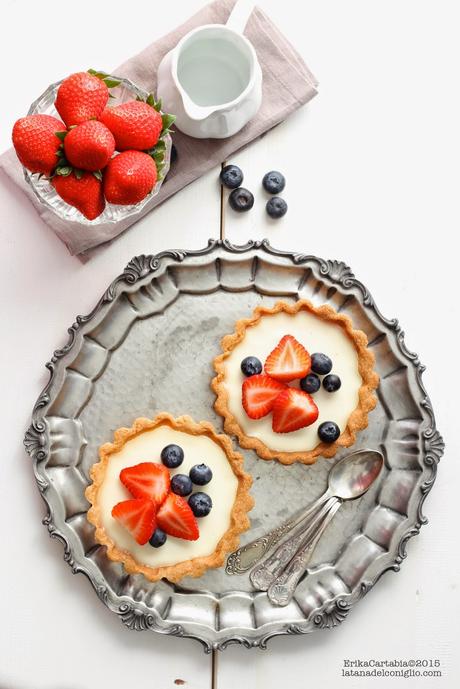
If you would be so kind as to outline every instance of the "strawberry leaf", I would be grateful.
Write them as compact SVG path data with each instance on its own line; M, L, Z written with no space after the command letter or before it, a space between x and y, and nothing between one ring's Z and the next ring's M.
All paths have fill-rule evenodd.
M62 176L69 176L72 172L72 168L73 167L64 165L65 166L58 166L55 171L57 175Z
M145 102L152 107L158 112L160 112L161 111L162 103L161 99L155 100L155 97L153 93L150 93L147 98Z
M162 116L162 120L163 126L162 133L168 131L170 127L176 119L174 115L170 114L163 114Z
M108 76L109 76L108 73L92 69L87 69L88 73L98 78L102 79Z
M97 76L103 73L97 71L92 68L91 68L87 70L88 73L94 76Z
M88 73L100 79L105 83L108 88L113 88L120 85L121 81L112 77L112 76L105 72L92 69L88 69Z
M82 179L83 175L84 175L84 171L80 169L74 169L74 172L75 176L77 179L78 180Z
M63 142L68 132L66 131L59 131L55 132L55 134L57 137L58 138Z
M155 152L164 151L166 150L166 144L164 140L160 139L157 143L153 149Z
M118 80L111 77L106 77L102 79L108 88L114 88L120 85L122 80Z
M99 170L93 172L94 177L100 181L102 181L103 177L102 174L103 173Z

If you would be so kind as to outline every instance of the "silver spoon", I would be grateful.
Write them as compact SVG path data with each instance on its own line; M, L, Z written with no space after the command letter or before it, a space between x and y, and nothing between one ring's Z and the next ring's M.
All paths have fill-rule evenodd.
M360 468L359 462L355 462L351 471L347 472L344 466L335 477L335 497L330 500L327 513L320 521L319 525L313 529L308 529L296 553L284 568L276 571L277 576L271 583L268 589L268 597L272 603L282 606L287 605L292 598L298 583L305 571L313 551L318 541L344 500L356 499L364 494L380 473L383 463L383 456L376 452L364 459Z
M337 503L340 505L342 501L355 499L364 494L379 474L383 464L383 457L381 453L373 450L360 450L344 457L333 466L328 477L328 487L324 494L308 508L297 515L288 522L289 526L282 535L293 534L279 546L272 555L251 571L250 578L252 583L258 590L267 590L275 579L279 576L298 550L305 546L305 541L309 542L314 539L314 546L318 539L317 530ZM250 550L254 542L243 547ZM253 561L258 562L260 557Z

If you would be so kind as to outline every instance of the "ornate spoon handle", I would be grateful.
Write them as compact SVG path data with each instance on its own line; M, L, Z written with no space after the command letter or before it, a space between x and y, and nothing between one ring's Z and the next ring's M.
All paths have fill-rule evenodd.
M307 518L303 520L292 536L285 541L275 550L273 554L253 569L250 575L250 579L255 588L264 591L268 590L269 586L278 576L303 544L306 538L309 538L311 533L315 533L318 528L331 507L337 499L333 497L328 499L314 514L309 514Z
M286 536L299 524L311 516L329 499L330 495L327 491L311 505L307 508L301 510L295 515L279 526L260 537L241 547L230 555L227 560L226 567L226 573L231 575L245 573L261 560L266 554L270 550L282 539Z
M318 541L337 511L341 505L341 501L337 500L329 509L319 525L304 542L298 551L287 565L283 572L271 583L268 589L268 597L272 603L281 606L286 606L292 598L297 585L305 570L312 553Z

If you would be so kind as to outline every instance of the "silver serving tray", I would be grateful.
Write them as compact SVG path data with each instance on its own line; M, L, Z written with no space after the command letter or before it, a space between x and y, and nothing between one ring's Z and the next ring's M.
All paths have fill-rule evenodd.
M281 634L303 634L342 623L357 600L365 596L386 570L398 571L406 553L406 543L427 522L421 507L434 482L443 445L422 380L423 365L406 347L399 322L382 317L367 289L344 263L275 250L264 240L237 247L224 240L212 240L201 251L170 251L134 258L112 283L89 315L79 316L69 330L69 341L49 361L50 380L33 409L31 425L25 436L25 446L32 459L36 481L49 511L43 521L51 535L64 544L64 558L74 573L85 573L100 599L130 628L198 639L207 651L226 648L231 642L264 649L269 638ZM265 593L252 591L247 575L229 576L223 568L209 571L199 579L185 579L177 586L163 580L152 584L139 575L128 576L121 565L106 559L105 548L94 541L94 530L85 517L88 504L84 496L90 466L97 460L97 449L119 426L129 426L134 418L168 411L175 415L186 413L198 420L208 419L222 429L222 421L213 410L214 396L209 386L221 336L232 331L236 320L251 313L257 303L272 304L278 299L308 298L317 304L327 303L352 318L354 326L366 332L381 380L377 407L370 415L368 428L360 433L353 449L369 447L383 451L386 465L376 485L360 500L345 504L316 548L311 565L292 602L285 609L271 605ZM333 460L321 459L314 465L285 467L273 461L260 461L252 451L243 451L246 467L254 477L253 494L257 503L251 514L252 529L243 535L242 543L259 536L323 492L329 467L348 450L341 450Z

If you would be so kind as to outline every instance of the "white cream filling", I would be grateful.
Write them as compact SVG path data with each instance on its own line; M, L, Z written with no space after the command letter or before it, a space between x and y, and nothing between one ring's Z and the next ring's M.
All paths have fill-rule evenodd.
M171 565L194 558L212 554L221 538L230 526L230 516L236 496L238 481L222 448L206 435L193 435L172 429L164 425L137 436L126 443L120 452L110 456L103 483L98 494L98 501L101 511L102 524L110 537L119 548L130 552L137 562L153 567ZM162 448L171 443L179 444L184 451L184 460L180 467L170 471L172 477L176 473L187 474L193 465L203 463L209 466L213 473L213 478L205 487L194 486L194 492L203 491L210 495L213 503L213 508L208 516L197 519L200 536L196 541L189 541L169 536L165 544L159 548L154 548L149 544L139 545L125 528L111 516L111 510L118 502L132 498L129 492L119 480L120 471L126 467L135 465L141 462L161 462L160 455Z
M269 316L263 316L255 326L247 328L244 339L237 345L225 362L225 386L229 394L228 406L245 435L257 438L273 451L294 452L313 450L320 442L317 432L318 426L325 421L334 421L343 432L351 414L358 404L360 387L362 382L358 369L358 354L351 340L340 326L331 322L325 321L306 311L300 311L293 315L282 312ZM263 365L268 355L276 346L282 337L287 334L291 334L305 347L310 354L317 352L325 353L332 359L333 367L331 372L339 376L342 384L338 391L329 394L323 387L312 396L319 410L319 417L314 424L290 433L283 434L275 433L272 429L272 413L258 420L250 419L245 412L242 403L242 384L245 378L240 369L241 361L248 356L257 356ZM298 387L298 380L288 385Z

